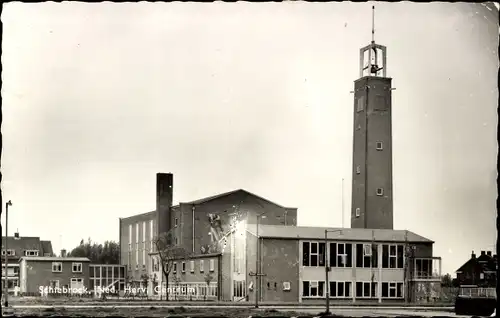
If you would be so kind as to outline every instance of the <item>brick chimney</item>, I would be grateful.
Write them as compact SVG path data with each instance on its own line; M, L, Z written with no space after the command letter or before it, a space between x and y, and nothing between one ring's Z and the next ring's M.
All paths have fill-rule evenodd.
M168 232L171 228L171 210L173 198L173 173L157 173L156 180L156 201L157 223L158 234L164 233Z
M474 251L472 251L471 258L474 259L476 258L476 253L475 255Z
M64 257L62 258L66 257L66 250L64 249L62 249L60 255L61 253L61 257Z
M486 254L486 252L485 251L481 251L481 256L485 256Z
M492 252L491 251L487 251L487 256L491 257L492 256Z

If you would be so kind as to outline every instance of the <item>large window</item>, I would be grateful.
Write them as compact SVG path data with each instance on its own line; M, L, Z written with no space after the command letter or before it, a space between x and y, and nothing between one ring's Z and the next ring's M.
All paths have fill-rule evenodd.
M303 296L306 297L324 297L325 286L324 281L303 281Z
M352 285L352 282L338 281L331 281L329 282L330 288L330 298L347 298L352 297L352 293L351 289Z
M403 283L401 282L382 282L382 297L385 298L402 298L404 297L403 288Z
M404 245L382 245L382 267L385 268L398 269L402 269L404 265Z
M415 278L431 278L432 276L432 259L415 259Z
M356 267L365 268L367 268L374 267L374 268L378 267L377 260L377 246L374 244L356 244Z
M302 262L303 266L324 266L325 256L325 243L321 242L303 242L303 258Z
M356 282L356 297L359 298L373 298L377 297L377 283L375 282Z
M330 256L329 258L331 267L352 267L352 243L330 243Z

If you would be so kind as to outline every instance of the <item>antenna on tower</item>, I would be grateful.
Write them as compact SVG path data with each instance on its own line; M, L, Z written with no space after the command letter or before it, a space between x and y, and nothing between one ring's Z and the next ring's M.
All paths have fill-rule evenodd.
M374 18L375 20L375 6L372 6L372 43L375 43L374 39L375 29Z

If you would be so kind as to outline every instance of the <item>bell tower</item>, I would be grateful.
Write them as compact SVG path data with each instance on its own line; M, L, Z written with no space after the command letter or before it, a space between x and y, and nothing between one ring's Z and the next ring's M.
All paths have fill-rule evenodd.
M360 78L354 82L354 116L353 139L353 166L351 228L383 229L393 229L393 200L392 177L392 153L391 90L391 78L387 78L387 66L386 47L375 43L374 37L375 33L374 18L375 7L372 7L372 40L370 44L360 49L360 63L359 70Z

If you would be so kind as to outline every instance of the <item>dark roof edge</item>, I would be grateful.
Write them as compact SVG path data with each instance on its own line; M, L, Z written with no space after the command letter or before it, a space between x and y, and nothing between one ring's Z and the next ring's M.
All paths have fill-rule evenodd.
M138 217L143 216L150 214L152 214L156 212L156 210L152 211L139 214L137 214L127 217L119 218L123 221L127 221L126 220Z
M294 237L276 236L268 235L264 235L266 234L262 235L259 235L259 237L267 239L273 239L294 240L321 240L325 241L323 237L319 238L320 237L305 237L307 236L301 237L300 236ZM336 238L328 238L328 241L344 241L363 242L367 242L366 240L354 239L349 239L338 237ZM411 243L420 243L418 244L426 243L428 244L436 242L429 240L424 241L424 240L420 241L408 240L407 241L401 240L403 241L398 241L396 242L406 243L404 242ZM373 241L378 242L393 242L395 241L382 240L378 240L376 239Z

